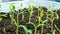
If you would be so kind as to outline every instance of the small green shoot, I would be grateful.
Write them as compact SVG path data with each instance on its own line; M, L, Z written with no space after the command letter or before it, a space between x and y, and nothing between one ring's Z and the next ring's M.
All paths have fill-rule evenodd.
M2 18L0 18L0 21L2 21Z
M44 16L43 10L39 13L39 17L38 15L37 18L39 23L39 25L41 21L43 16Z
M31 18L33 15L34 10L33 12L34 7L33 4L29 4L28 12L30 16L29 17L29 23Z

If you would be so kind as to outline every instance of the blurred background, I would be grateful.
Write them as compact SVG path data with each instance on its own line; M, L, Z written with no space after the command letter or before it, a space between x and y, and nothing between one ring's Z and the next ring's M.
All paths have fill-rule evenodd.
M0 0L0 2L5 2L16 1L23 1L21 0Z
M5 2L16 1L23 1L21 0L0 0L0 2ZM53 1L60 2L60 0L43 0L46 1Z

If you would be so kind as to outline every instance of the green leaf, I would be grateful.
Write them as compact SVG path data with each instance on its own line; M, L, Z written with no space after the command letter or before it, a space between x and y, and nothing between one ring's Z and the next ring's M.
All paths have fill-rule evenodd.
M0 21L2 21L2 18L0 18Z
M28 30L29 33L32 34L32 30Z
M28 34L28 30L26 26L20 25L19 26L20 28L21 26L24 30L26 34Z
M43 11L43 9L40 13L40 17L42 18L44 14Z
M12 12L14 12L15 8L16 7L12 4L11 3L10 10Z

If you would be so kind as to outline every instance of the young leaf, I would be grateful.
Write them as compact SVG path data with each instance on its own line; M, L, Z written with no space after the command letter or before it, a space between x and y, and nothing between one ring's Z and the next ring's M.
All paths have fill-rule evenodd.
M15 8L16 7L12 4L11 3L10 10L12 12L14 12Z
M0 18L0 21L2 21L2 18Z
M32 34L32 30L28 30L29 33Z

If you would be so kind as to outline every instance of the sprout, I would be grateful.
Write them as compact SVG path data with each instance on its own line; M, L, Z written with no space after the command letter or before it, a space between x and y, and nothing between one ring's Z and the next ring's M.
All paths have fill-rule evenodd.
M28 12L29 14L29 23L30 21L30 20L33 15L34 10L33 12L34 6L31 4L29 4Z
M34 26L34 31L35 29L34 34L36 34L36 32L37 28L41 26L45 26L45 24L44 24L47 20L43 21L42 22L44 23L40 24L37 25L31 22L26 24L30 24Z
M40 24L41 21L43 16L44 15L43 10L39 13L39 16L37 16L39 24Z
M11 20L13 21L16 27L16 34L18 34L18 31L19 25L13 17L13 15L10 15Z
M16 21L13 17L13 15L10 15L11 20L13 21L16 26L16 34L18 34L18 29L19 27L23 27L23 29L24 29L26 34L30 33L31 34L32 34L32 31L27 29L25 26L21 25L20 26L18 22L16 22Z
M47 20L41 20L42 24L42 28L41 33L42 34L43 34L44 27L43 26L45 26L45 23L49 21Z

